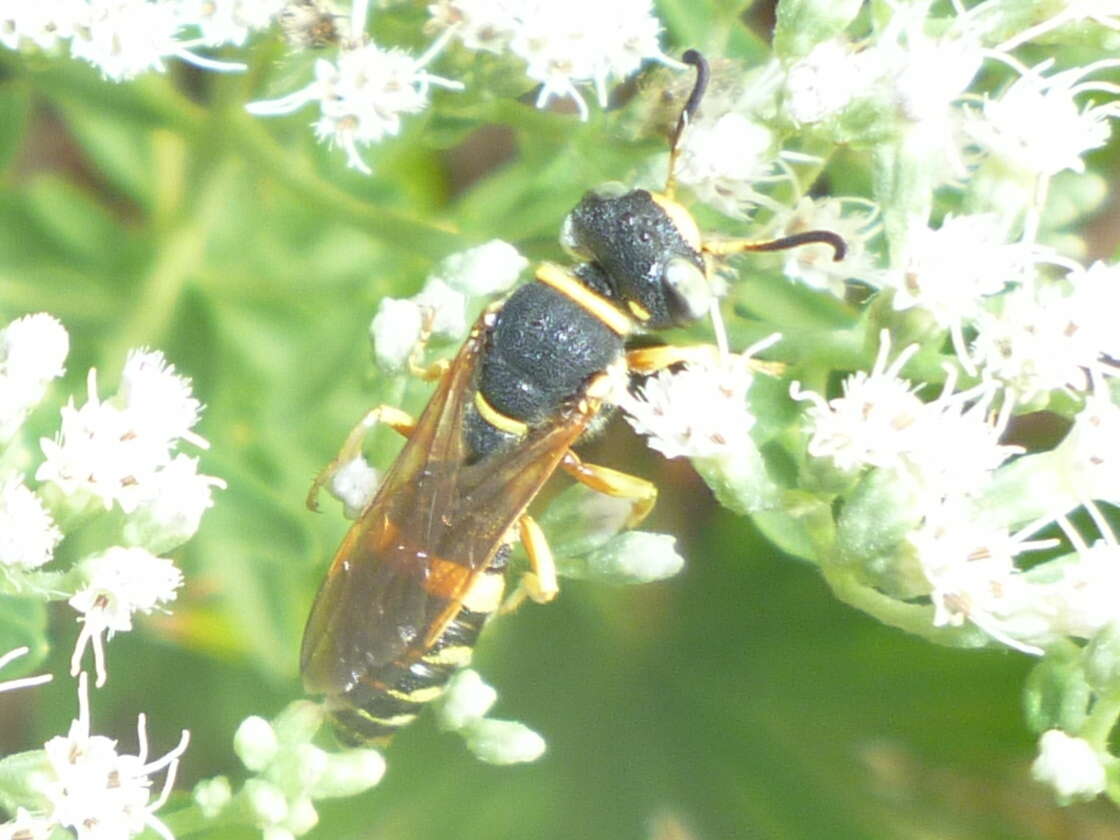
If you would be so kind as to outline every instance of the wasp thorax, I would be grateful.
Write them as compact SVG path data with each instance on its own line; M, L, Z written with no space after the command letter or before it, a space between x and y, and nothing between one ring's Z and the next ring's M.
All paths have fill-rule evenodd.
M561 238L562 245L575 257L598 265L609 284L612 298L625 307L644 326L659 329L686 323L704 315L710 300L696 225L681 205L644 190L627 191L612 183L587 193L565 222Z

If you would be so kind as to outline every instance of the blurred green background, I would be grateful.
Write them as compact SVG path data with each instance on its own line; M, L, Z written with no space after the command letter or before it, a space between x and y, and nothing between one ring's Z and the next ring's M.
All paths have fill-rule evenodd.
M266 80L284 47L266 38L249 54L250 73L225 77L173 66L168 74L112 86L75 61L0 55L0 321L45 309L62 320L73 341L65 382L28 424L28 440L53 432L66 394L82 394L87 367L96 366L108 395L130 346L157 346L188 377L207 407L199 431L212 442L202 470L227 480L197 537L174 556L188 579L171 615L152 617L108 644L109 682L93 698L94 729L134 749L135 713L147 712L154 752L170 749L182 727L193 733L179 787L218 773L244 777L231 749L232 732L247 714L273 715L300 693L295 662L303 620L328 558L347 525L336 509L314 516L302 505L308 483L366 408L384 397L370 361L367 327L381 297L412 295L441 255L500 236L534 259L559 257L558 225L585 188L604 180L631 178L657 143L630 141L613 112L580 124L568 114L540 113L473 80L474 94L437 96L437 105L371 154L372 179L344 169L343 155L313 141L310 111L272 122L248 117L241 106L274 91ZM663 494L650 528L678 534L688 568L672 581L628 589L568 582L557 602L493 621L475 663L501 694L494 715L524 721L547 737L550 750L537 765L496 768L480 764L426 715L391 744L384 783L360 798L323 804L317 838L652 838L658 840L757 838L1120 838L1115 811L1105 805L1058 809L1028 775L1035 742L1023 723L1019 699L1029 663L1016 653L943 650L876 624L834 601L814 569L779 554L745 521L720 510L687 465L658 459L617 421L584 457L656 479ZM0 751L32 748L65 728L75 713L74 684L64 676L78 627L67 606L45 612L55 646L43 666L59 676L47 687L0 696ZM700 44L748 59L761 55L761 42L736 20L738 3L661 3L671 44ZM93 537L78 532L59 551L68 560L93 547ZM423 402L423 387L414 387L404 401L413 411ZM211 837L254 837L242 829L210 832Z

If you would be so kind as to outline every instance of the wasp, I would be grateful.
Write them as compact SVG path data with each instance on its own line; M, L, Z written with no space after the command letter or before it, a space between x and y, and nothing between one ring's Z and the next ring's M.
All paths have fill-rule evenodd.
M732 254L786 248L815 241L833 246L836 260L844 257L844 240L829 231L811 231L765 243L736 240L704 241L692 215L673 198L673 168L683 132L699 106L709 75L704 58L690 49L683 59L696 69L696 81L670 140L670 179L663 194L612 186L587 193L564 222L561 243L578 262L568 267L546 262L536 268L533 280L483 312L455 358L424 371L439 385L417 421L389 405L376 408L354 429L337 458L315 480L307 501L313 509L318 488L343 464L358 454L366 431L382 422L408 438L374 497L344 537L313 604L302 642L301 669L307 693L324 695L339 738L349 744L381 743L415 718L425 703L440 695L453 672L469 663L483 623L501 605L510 547L519 538L530 561L515 597L544 602L558 594L553 559L541 529L526 509L557 469L598 491L632 500L631 527L641 521L654 505L658 488L644 479L582 461L571 449L608 405L618 376L643 375L696 358L698 348L664 346L629 349L630 340L641 333L694 323L717 305L710 282L714 259Z

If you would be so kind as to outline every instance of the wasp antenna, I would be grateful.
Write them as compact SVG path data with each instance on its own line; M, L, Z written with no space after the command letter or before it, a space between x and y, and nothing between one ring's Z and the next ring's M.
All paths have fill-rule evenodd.
M669 171L665 190L665 194L672 197L675 191L675 169L680 150L680 143L683 135L699 107L710 78L710 69L707 61L696 49L688 49L682 56L682 61L696 68L696 81L686 103L679 116L671 138L670 149Z
M839 262L845 258L847 251L846 241L835 232L820 230L811 230L764 242L752 242L745 240L710 241L704 243L704 251L717 256L726 256L746 252L761 252L785 250L808 244L826 244L834 249L834 261Z

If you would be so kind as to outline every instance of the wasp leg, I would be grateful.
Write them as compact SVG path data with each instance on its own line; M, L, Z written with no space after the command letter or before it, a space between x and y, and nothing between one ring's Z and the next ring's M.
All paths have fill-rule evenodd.
M643 374L652 374L678 363L694 363L712 365L719 361L719 351L715 345L696 345L686 346L665 345L661 346L645 347L628 351L626 355L627 367L633 372Z
M545 536L538 523L527 514L518 519L517 526L521 542L530 561L530 570L523 574L516 588L501 606L500 613L504 614L514 611L528 598L539 604L547 603L554 599L559 591L554 556Z
M644 479L603 466L585 463L573 452L569 450L560 462L560 467L578 481L597 491L611 496L629 499L632 503L632 511L626 523L626 528L633 528L645 519L654 506L657 498L658 492L656 485Z
M359 457L365 437L371 429L380 424L386 425L407 438L412 432L416 425L415 421L410 415L398 408L387 405L381 405L367 413L363 418L350 432L335 458L317 474L309 490L306 500L307 507L313 511L318 511L318 495L322 487L331 480L341 467Z
M435 309L429 309L425 313L422 323L421 332L408 358L409 371L412 375L425 381L437 381L445 375L450 366L450 361L442 359L428 365L422 364L425 351L433 330L435 319Z
M666 345L631 350L627 354L627 364L630 371L641 374L652 374L676 364L695 364L717 366L721 363L720 353L716 345L696 345L684 346ZM749 369L772 376L782 376L788 368L784 363L755 359L744 360Z

